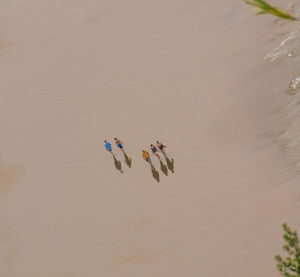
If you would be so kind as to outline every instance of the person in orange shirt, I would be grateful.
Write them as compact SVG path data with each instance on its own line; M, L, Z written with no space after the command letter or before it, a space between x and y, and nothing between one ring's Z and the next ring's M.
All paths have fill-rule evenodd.
M151 164L150 156L148 152L144 150L142 151L142 155L146 162L149 162Z

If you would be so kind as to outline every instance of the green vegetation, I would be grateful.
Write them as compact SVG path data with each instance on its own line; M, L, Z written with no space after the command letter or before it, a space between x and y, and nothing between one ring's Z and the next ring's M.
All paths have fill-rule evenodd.
M283 277L300 277L300 247L298 238L297 233L296 231L292 231L285 222L282 226L284 231L283 238L286 243L283 247L283 248L288 254L288 256L284 259L279 255L275 256L275 260L277 261L277 267Z
M258 14L271 14L276 16L282 18L289 20L296 20L296 18L292 16L292 15L277 8L270 5L266 2L262 0L243 0L246 4L250 5L258 9L259 10Z

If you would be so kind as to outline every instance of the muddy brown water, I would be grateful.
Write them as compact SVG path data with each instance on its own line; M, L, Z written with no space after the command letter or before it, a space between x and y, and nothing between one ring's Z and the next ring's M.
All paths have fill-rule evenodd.
M286 221L294 228L300 230L299 220L300 195L298 165L290 154L289 142L294 129L287 112L296 100L287 93L288 85L297 70L286 57L274 63L263 58L297 27L297 23L284 23L270 16L256 17L249 7L238 1L170 1L119 1L65 0L61 1L12 0L1 2L0 24L3 46L0 50L0 118L1 128L0 141L1 163L24 168L23 174L9 180L11 186L1 197L0 275L8 277L82 277L105 276L109 277L150 276L277 276L273 255L281 251L281 223ZM142 149L150 150L150 144L157 140L166 144L169 162L160 154L165 174L158 158L150 156L160 181L155 180L150 166L142 158ZM114 136L123 140L128 160L113 144ZM104 138L112 142L115 159L104 149Z

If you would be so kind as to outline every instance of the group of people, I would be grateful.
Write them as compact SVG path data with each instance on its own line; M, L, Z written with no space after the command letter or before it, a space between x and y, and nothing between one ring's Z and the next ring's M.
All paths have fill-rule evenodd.
M166 146L160 142L158 140L157 143L157 148L155 145L151 144L150 147L152 151L153 155L155 155L160 159L158 152L158 149L166 158L166 154L165 150ZM142 150L142 155L145 161L151 164L150 154L146 150ZM125 153L124 150L123 142L118 139L119 138L114 138L116 146L124 153ZM112 153L112 148L111 143L106 140L103 142L105 143L105 147L107 150L108 151Z
M115 138L114 138L116 145L124 154L124 149L123 144L119 139ZM112 152L112 148L110 143L109 142L105 140L104 143L105 141L105 146L107 150L107 151Z
M151 144L150 147L152 151L153 155L157 156L160 160L160 157L158 153L158 149L166 158L166 154L165 149L167 147L160 142L158 141L156 142L157 144L157 148L155 145ZM152 164L149 153L147 152L149 151L143 150L142 153L143 158L148 162L151 164Z
M160 164L160 168L163 173L167 176L168 176L168 170L170 170L173 174L174 172L174 159L169 159L167 155L165 150L166 146L159 141L156 141L156 146L152 144L150 146L153 155L155 155L158 159ZM142 150L142 156L145 161L150 164L151 168L151 171L154 179L159 182L160 178L159 173L156 169L154 165L152 163L149 152L145 150ZM110 152L113 156L114 162L116 169L123 173L121 162L121 161L117 160L117 159L112 150L112 146L111 143L106 140L105 139L104 143L106 150ZM131 167L131 159L126 153L124 149L123 142L117 138L114 138L116 146L119 149L123 152L124 156L124 160L126 164L130 169ZM163 155L165 159L166 165L164 162L161 158L159 154L160 151Z

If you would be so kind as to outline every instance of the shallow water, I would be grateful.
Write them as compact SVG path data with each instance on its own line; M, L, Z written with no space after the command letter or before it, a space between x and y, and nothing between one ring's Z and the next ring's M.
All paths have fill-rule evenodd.
M281 251L281 223L285 221L299 230L298 145L298 93L288 94L289 83L299 75L297 64L298 33L283 45L284 53L272 62L264 57L273 51L298 28L297 23L284 23L270 16L254 17L254 12L242 3L234 1L119 1L66 0L62 1L11 0L0 3L1 48L0 120L1 124L0 147L3 164L21 167L23 173L10 180L9 190L1 196L1 222L0 275L12 277L59 276L175 276L189 275L224 276L269 276L277 274L273 256ZM167 158L151 156L153 168L143 160L141 152L159 139L167 145ZM105 138L112 142L115 136L123 141L128 159L113 145L114 157L105 150L103 142Z

